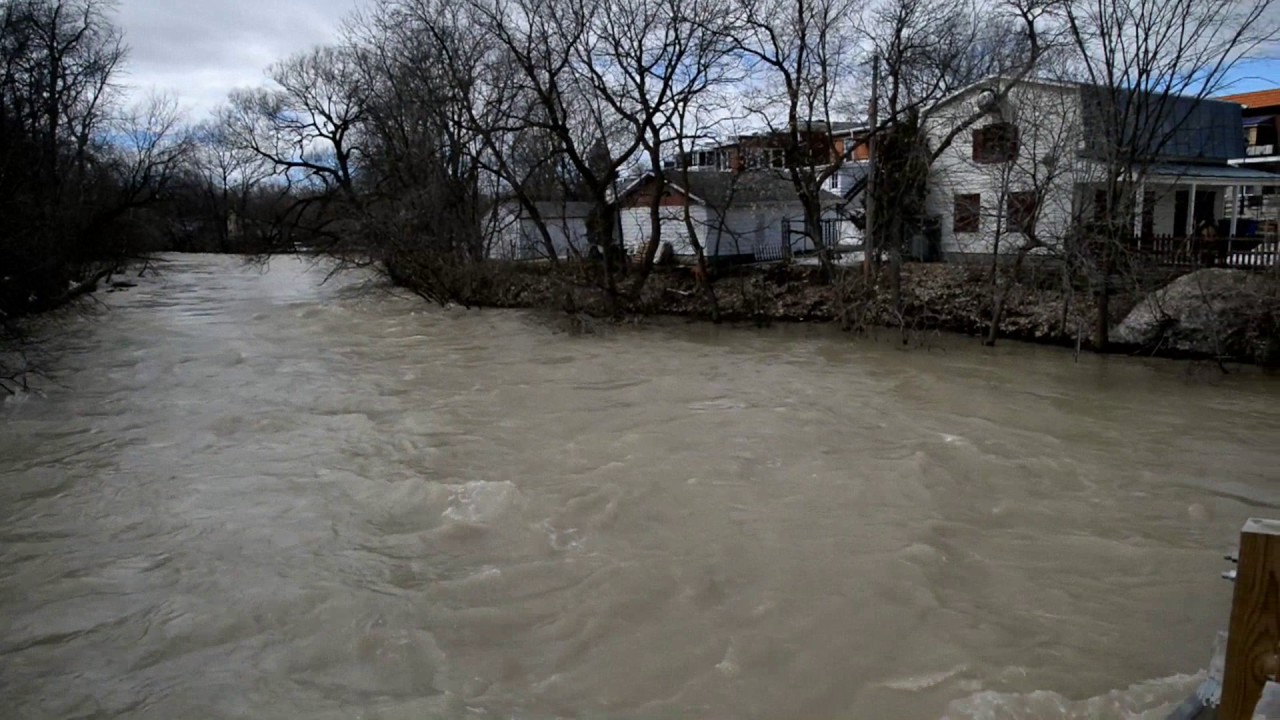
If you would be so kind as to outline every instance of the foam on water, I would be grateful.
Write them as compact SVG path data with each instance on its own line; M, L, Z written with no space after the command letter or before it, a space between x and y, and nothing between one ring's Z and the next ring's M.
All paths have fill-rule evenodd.
M1055 692L1039 690L1026 693L1008 693L992 691L981 691L950 703L942 720L1165 720L1179 704L1193 694L1206 675L1202 672L1192 675L1181 674L1147 681L1087 699L1073 700Z
M518 508L522 500L519 490L509 481L492 482L486 481L473 481L462 484L449 486L451 493L449 500L449 507L442 512L443 516L454 521L477 524L484 524L493 522L509 511Z

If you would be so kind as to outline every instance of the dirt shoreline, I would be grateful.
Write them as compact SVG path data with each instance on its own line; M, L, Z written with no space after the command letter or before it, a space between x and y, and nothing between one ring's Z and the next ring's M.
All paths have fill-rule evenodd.
M596 268L526 264L491 264L457 282L454 301L470 307L541 309L562 312L580 325L597 319L625 321L657 316L763 326L775 323L831 323L849 331L900 331L904 343L924 332L939 331L984 338L988 335L995 293L989 266L959 263L909 264L903 267L901 313L894 310L887 273L868 282L857 267L840 269L843 276L834 283L822 283L818 267L795 265L743 266L719 269L709 282L714 303L690 266L656 267L638 297L612 301ZM1024 268L1016 282L1002 274L1000 282L1009 284L997 336L999 342L1015 341L1093 351L1097 306L1093 295L1085 289L1066 286L1059 267L1046 265ZM1276 338L1277 313L1273 302L1254 315L1231 315L1235 307L1224 313L1224 331L1209 344L1215 351L1163 342L1121 343L1112 338L1107 353L1251 363L1269 367L1280 365L1280 339ZM1113 329L1147 296L1140 291L1115 291L1110 298L1110 318ZM391 271L392 282L415 290L414 275ZM632 278L617 277L617 287L625 290Z

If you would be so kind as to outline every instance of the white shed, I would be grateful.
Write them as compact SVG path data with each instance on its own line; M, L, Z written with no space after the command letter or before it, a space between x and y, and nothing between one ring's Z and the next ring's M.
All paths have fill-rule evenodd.
M814 246L803 232L790 232L790 227L802 227L803 208L790 179L777 171L726 171L702 170L670 174L658 202L658 231L662 243L670 243L676 255L695 255L694 242L699 243L708 257L771 260L812 250ZM645 173L619 195L619 212L623 244L630 253L642 253L653 234L652 202L658 185L652 173ZM832 220L851 227L835 210L842 200L839 196L823 191L823 202Z
M515 200L507 200L496 205L490 216L486 232L488 257L496 259L515 260L545 259L549 255L547 236L556 256L563 259L588 252L586 223L592 204L578 201L540 201L533 204L534 213ZM540 225L546 228L546 235L540 230Z

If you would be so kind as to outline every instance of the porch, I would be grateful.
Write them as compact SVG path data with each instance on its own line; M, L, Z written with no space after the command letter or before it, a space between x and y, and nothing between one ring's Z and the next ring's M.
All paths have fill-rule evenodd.
M1135 227L1136 233L1144 238L1193 238L1207 235L1238 240L1275 241L1280 217L1248 207L1245 196L1249 188L1271 188L1273 192L1280 187L1280 175L1256 169L1230 166L1202 166L1183 164L1155 164L1146 168L1137 201L1139 227ZM1228 256L1235 248L1224 251Z
M1280 230L1280 212L1250 208L1244 199L1248 188L1280 188L1280 175L1255 169L1227 166L1203 166L1183 164L1155 164L1143 169L1135 199L1133 237L1126 244L1134 259L1146 264L1184 268L1280 269L1280 248L1277 241ZM1083 191L1093 193L1092 210L1095 221L1102 220L1106 194L1099 186L1089 185Z

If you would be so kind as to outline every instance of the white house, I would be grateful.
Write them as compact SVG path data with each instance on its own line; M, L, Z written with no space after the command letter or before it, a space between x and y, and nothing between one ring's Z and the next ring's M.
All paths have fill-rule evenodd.
M660 241L670 243L677 256L695 255L693 239L699 243L707 257L772 260L814 250L814 246L802 229L803 208L790 178L775 170L673 172L669 171L658 205ZM629 253L641 253L653 235L652 195L659 190L652 172L643 175L621 192L618 200L622 240ZM836 195L822 190L824 212L824 236L828 243L853 243L854 224L845 220L838 209L843 199Z
M1103 216L1108 196L1105 183L1107 139L1117 137L1104 126L1117 100L1100 88L1083 84L992 78L963 89L930 109L921 121L932 144L954 133L954 140L930 168L928 212L939 224L943 253L951 258L1014 251L1034 237L1048 253L1061 246L1071 232ZM1236 234L1236 221L1224 199L1239 185L1280 184L1280 175L1227 164L1242 153L1240 107L1231 103L1177 97L1160 99L1160 117L1134 141L1136 147L1152 147L1126 179L1135 183L1134 235L1142 238L1189 237L1207 222L1223 236Z

